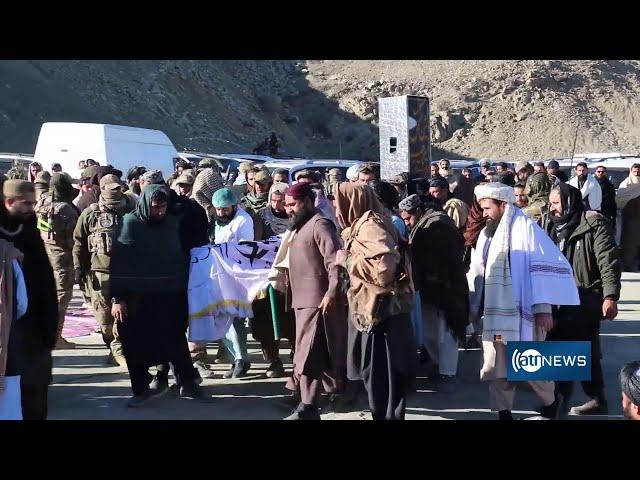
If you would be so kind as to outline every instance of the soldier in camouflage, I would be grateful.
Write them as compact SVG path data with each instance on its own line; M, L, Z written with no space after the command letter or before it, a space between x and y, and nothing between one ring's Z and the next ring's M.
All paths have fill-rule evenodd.
M46 171L42 171L37 174L35 179L34 184L36 195L36 200L39 200L43 195L49 191L49 186L51 178L51 174Z
M131 204L122 190L121 184L115 175L107 174L100 181L100 194L98 202L92 204L81 213L74 232L73 261L75 272L76 282L84 278L89 285L93 309L96 319L100 325L103 340L110 351L108 358L108 364L126 366L121 344L111 311L110 273L111 257L116 234L122 222L123 216L132 209Z
M18 160L14 160L13 167L8 171L6 175L9 180L27 180L27 171L22 163Z
M37 225L53 270L56 285L58 302L58 327L56 349L75 349L75 344L69 342L62 337L65 314L73 294L73 285L74 281L72 252L73 246L73 232L78 218L79 212L72 202L78 191L73 187L71 178L66 173L55 173L51 178L48 192L44 193L37 202L35 210L37 215Z

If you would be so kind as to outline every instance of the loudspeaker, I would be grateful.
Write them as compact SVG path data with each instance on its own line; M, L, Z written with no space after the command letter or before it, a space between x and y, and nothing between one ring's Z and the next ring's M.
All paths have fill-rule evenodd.
M425 97L408 95L404 96L378 98L381 178L387 180L393 176L408 171L410 180L428 177L431 158L431 151L429 121L429 99Z

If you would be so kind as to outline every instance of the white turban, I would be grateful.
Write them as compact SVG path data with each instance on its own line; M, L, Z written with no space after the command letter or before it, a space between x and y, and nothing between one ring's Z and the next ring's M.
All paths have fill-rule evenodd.
M511 203L515 203L515 195L514 188L499 182L489 183L481 184L475 187L474 191L477 201L484 199L491 199L503 202Z
M358 178L358 172L359 166L360 165L356 164L348 168L346 172L346 176L348 180L352 181L356 181Z

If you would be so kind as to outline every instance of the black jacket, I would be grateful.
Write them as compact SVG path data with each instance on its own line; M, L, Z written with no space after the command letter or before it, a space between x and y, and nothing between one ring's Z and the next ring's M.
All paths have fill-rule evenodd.
M592 211L583 212L580 223L568 239L565 256L572 266L581 301L581 305L573 307L560 307L561 311L567 310L574 311L585 318L602 319L602 301L606 296L618 301L621 287L621 265L608 220L598 212ZM544 229L549 233L554 224L548 218Z
M611 181L607 178L603 178L601 179L597 179L602 191L601 213L610 220L614 220L616 217L617 208L615 200L616 194L615 188Z
M36 217L34 216L22 225L22 229L18 230L19 226L11 224L3 205L0 209L0 237L10 242L25 255L22 267L28 298L28 309L24 316L16 320L11 331L9 351L19 349L17 356L9 355L6 375L22 375L21 382L27 384L49 384L52 378L52 358L51 354L57 339L58 317L58 305L56 289L53 273L44 245L36 226Z
M468 321L469 308L468 301L468 285L466 277L466 268L463 260L464 250L464 238L455 225L452 219L443 212L433 211L427 211L415 227L411 235L410 253L412 260L412 272L415 289L420 292L422 302L426 304L432 304L443 311L447 325L458 339L464 338Z
M197 247L209 244L208 231L208 219L205 210L193 199L178 195L174 190L170 190L170 212L179 217L180 221L179 227L181 243L187 257L190 258L190 252L191 248Z

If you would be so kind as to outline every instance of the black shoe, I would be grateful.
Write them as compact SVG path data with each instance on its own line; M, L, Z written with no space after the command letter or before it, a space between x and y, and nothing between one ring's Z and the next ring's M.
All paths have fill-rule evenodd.
M556 420L558 418L560 399L556 397L553 403L547 406L543 406L539 408L540 416L546 419L552 420Z
M457 392L457 379L455 375L444 375L440 374L435 376L433 382L436 391L440 393L452 394Z
M150 385L149 391L153 397L160 397L167 393L169 390L168 378L160 377L156 375Z
M606 402L601 400L596 399L592 399L580 406L571 408L570 415L608 415L608 406Z
M418 352L418 358L420 365L422 365L428 363L432 363L432 359L428 353L427 349L425 347L421 347Z
M181 386L179 394L181 398L192 400L212 400L206 396L199 385L194 382L190 382Z
M430 381L434 381L440 376L439 371L439 365L429 360L423 367L422 373L423 373L426 379Z
M292 412L293 413L282 420L321 420L320 414L318 408L312 405L308 405L300 403L298 407Z
M513 420L513 418L510 410L502 410L498 412L498 416L499 420L504 420L506 421Z
M235 362L233 367L226 372L223 377L226 379L233 378L238 378L246 376L248 371L251 366L250 362L243 360L239 360Z
M330 394L328 403L322 410L323 413L345 413L353 411L358 398L357 392L352 389L346 389L343 392Z
M277 404L282 407L287 408L285 409L290 410L298 406L301 402L301 398L300 393L296 391L289 395L277 399Z
M465 339L463 343L462 344L462 348L466 350L475 349L479 349L483 346L482 345L479 334L477 333L473 333L469 339Z
M137 408L141 407L154 398L150 389L149 389L144 392L140 394L132 396L127 403L127 406L131 408Z
M557 419L566 419L569 413L569 398L563 395L556 391L555 394L558 404Z
M266 377L271 378L279 378L285 376L285 370L282 363L279 359L272 362L269 366L266 371Z

